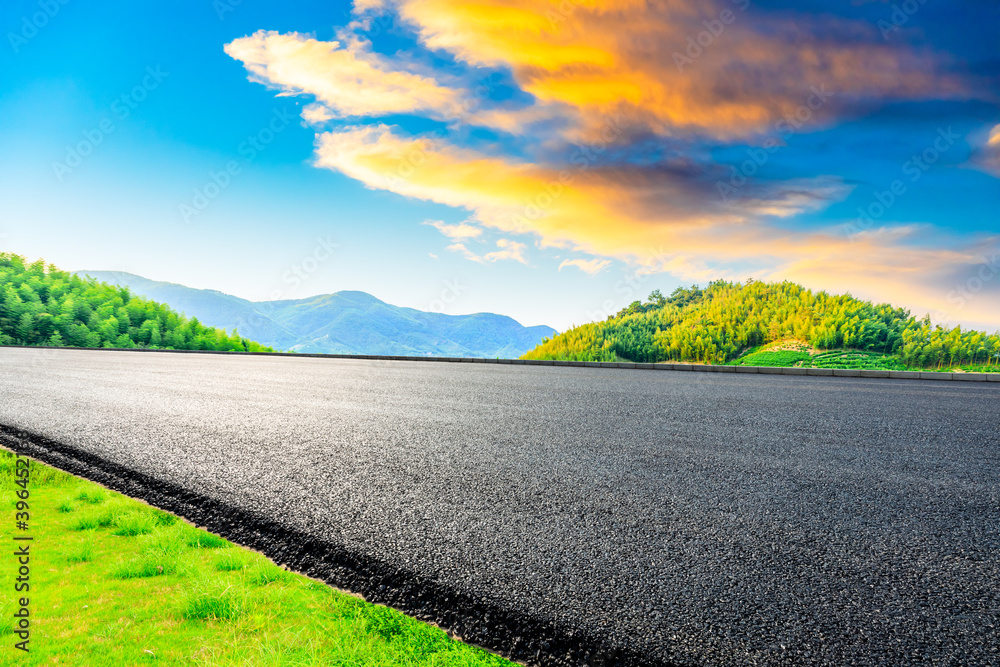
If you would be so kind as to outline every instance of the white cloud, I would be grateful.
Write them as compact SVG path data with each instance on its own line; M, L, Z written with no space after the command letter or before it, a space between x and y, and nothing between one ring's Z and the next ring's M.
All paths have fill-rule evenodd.
M498 250L493 251L481 256L473 252L464 243L455 243L447 247L447 250L461 254L467 259L479 263L493 263L498 261L509 260L527 264L527 261L524 255L525 244L506 239L499 239L497 243Z
M604 260L595 258L588 260L580 259L564 260L559 266L559 272L565 267L575 267L582 271L591 275L596 275L612 263L608 260Z
M424 225L432 226L448 238L454 240L462 240L478 237L482 234L482 229L466 222L454 224L449 224L439 220L428 220L421 223Z
M483 263L484 261L483 257L477 255L470 250L462 243L455 243L447 246L447 250L461 254L467 259L479 263Z
M501 239L496 243L500 250L488 253L484 257L485 261L494 262L504 260L511 260L526 264L528 263L523 254L525 248L525 244L505 239Z
M333 112L327 107L319 103L312 103L303 108L302 115L303 119L310 125L321 125L334 118Z
M462 110L462 92L441 85L432 77L400 69L399 65L368 49L366 43L353 39L325 42L300 33L281 34L277 32L260 30L252 35L235 40L224 47L226 54L242 62L251 75L251 80L278 88L286 95L312 95L324 104L329 117L362 117L409 113L418 113L439 117L456 117ZM306 113L317 116L322 113L311 104Z

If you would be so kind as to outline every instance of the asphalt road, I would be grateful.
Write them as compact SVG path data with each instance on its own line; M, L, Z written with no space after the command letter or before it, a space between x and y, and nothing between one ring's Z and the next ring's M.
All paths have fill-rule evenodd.
M325 578L457 628L462 635L533 662L552 665L789 664L999 664L1000 646L1000 385L494 365L0 349L0 424L33 432L166 482L273 521L332 549L342 547L358 559L396 574L375 582L336 570ZM525 619L526 635L513 638L490 624L507 617ZM428 589L445 598L427 602Z

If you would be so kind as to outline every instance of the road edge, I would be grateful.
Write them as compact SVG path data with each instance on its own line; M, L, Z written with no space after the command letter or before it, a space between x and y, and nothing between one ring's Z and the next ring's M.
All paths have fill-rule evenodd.
M277 565L364 598L367 602L389 606L419 620L439 626L460 641L492 651L515 662L542 667L672 667L649 662L642 654L625 646L611 646L580 630L562 627L547 620L520 616L404 569L393 566L261 516L110 461L102 457L25 430L0 424L0 445L8 449L176 515L223 538L263 554Z
M795 376L947 381L1000 383L1000 373L983 373L873 370L788 367L744 366L668 363L597 362L457 357L428 357L307 353L227 351L199 350L174 350L139 348L104 348L27 346L7 345L0 348L23 349L40 351L59 350L107 352L219 355L333 359L344 360L461 363L477 363L511 365L577 367L616 369L763 374Z

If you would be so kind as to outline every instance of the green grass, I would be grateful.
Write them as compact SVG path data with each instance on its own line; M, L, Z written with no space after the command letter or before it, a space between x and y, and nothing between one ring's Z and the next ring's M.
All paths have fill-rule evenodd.
M117 564L112 571L112 576L117 579L131 579L155 577L176 574L179 568L178 556L163 552L152 551L138 556L126 559Z
M201 549L215 549L228 547L230 543L220 537L202 530L189 526L184 526L180 532L180 536L186 546Z
M250 566L253 560L248 557L247 552L240 550L225 550L214 562L215 568L220 571L227 572L240 571Z
M235 583L222 578L203 581L183 595L181 602L183 616L188 619L215 620L234 620L247 615L251 609L249 589L241 583Z
M738 358L730 362L728 365L782 367L797 367L880 370L909 370L896 356L876 352L857 350L832 350L814 353L805 346L800 344L799 349L787 350L769 349L779 345L795 345L787 340L775 344L749 349ZM968 371L984 372L983 367L968 367ZM942 371L951 371L951 368L943 368Z
M93 489L85 489L79 492L76 496L76 500L89 504L101 504L107 498L107 494L99 488Z
M895 356L878 353L855 350L838 350L824 352L813 356L810 362L810 366L818 368L849 369L882 370L906 370L906 366Z
M153 532L156 525L155 519L144 512L131 512L119 516L114 519L114 529L112 534L119 536L135 537L134 536L147 534Z
M966 372L991 373L1000 373L1000 366L961 366L960 369Z
M12 649L13 598L8 594L0 595L0 664L106 666L143 664L225 666L333 665L343 667L511 667L511 662L451 639L442 631L386 608L374 605L278 567L259 554L230 543L163 512L38 463L33 463L31 491L32 559L32 652L26 656ZM8 515L0 519L0 539L9 545L14 508L14 457L0 449L0 502ZM0 588L12 590L13 568L0 568Z
M95 547L93 539L87 541L81 542L66 550L66 562L69 564L83 563L92 561L94 557Z
M754 352L743 356L733 362L732 365L753 366L790 367L798 365L803 362L807 362L810 358L809 352L783 350L781 351L764 351Z

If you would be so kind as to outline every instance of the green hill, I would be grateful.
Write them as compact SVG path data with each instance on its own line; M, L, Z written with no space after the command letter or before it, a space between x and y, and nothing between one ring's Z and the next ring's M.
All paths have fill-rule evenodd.
M184 317L163 304L133 295L129 289L79 277L38 261L27 265L23 257L0 252L0 345L34 345L127 348L143 347L165 349L240 351L273 351L272 349L223 330L202 325L197 319Z
M543 343L522 357L526 359L551 359L587 361L680 362L789 366L795 365L853 368L963 368L979 370L1000 365L1000 335L931 325L929 318L916 319L905 309L858 300L849 295L835 295L811 291L792 283L765 283L754 280L744 284L715 281L706 288L679 288L667 299L655 290L646 303L635 302L607 320L575 327Z

